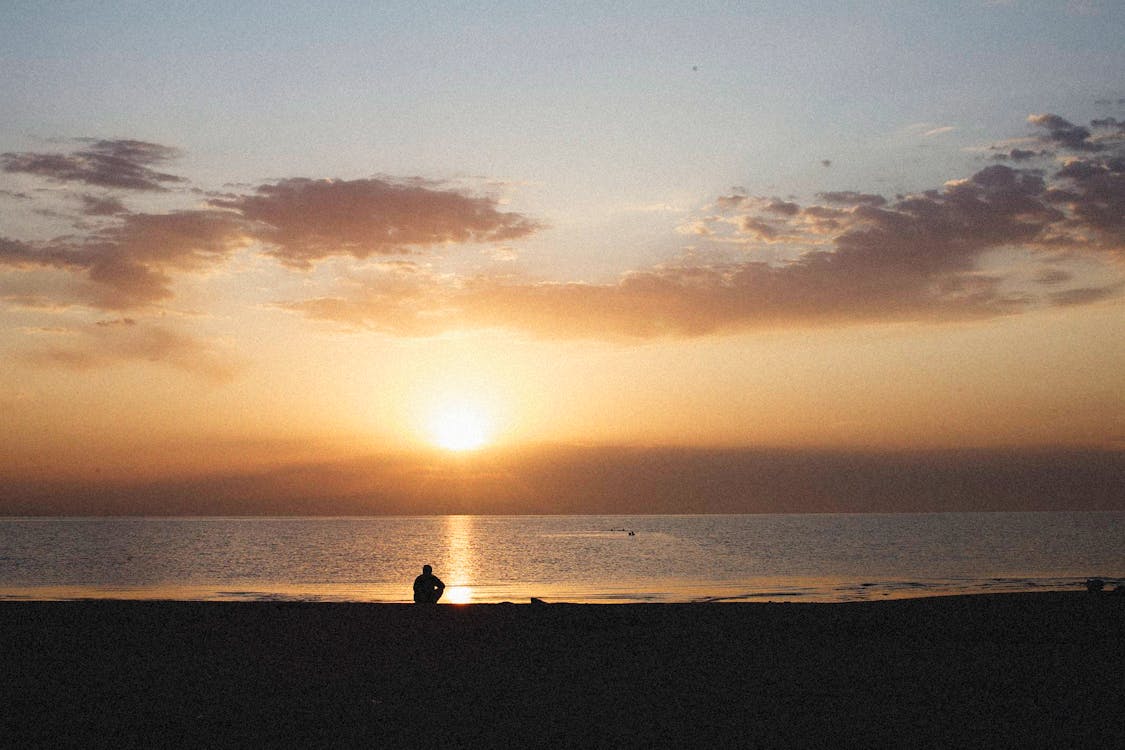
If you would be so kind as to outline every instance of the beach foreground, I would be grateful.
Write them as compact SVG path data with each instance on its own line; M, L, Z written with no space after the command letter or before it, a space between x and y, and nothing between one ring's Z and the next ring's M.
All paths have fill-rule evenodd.
M1069 592L951 597L845 604L472 605L431 607L363 604L81 601L0 603L2 732L7 747L52 746L686 747L1125 747L1125 597Z

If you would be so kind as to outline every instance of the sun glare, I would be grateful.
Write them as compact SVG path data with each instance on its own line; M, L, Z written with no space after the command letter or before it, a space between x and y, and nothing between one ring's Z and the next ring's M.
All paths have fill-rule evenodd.
M470 404L457 403L443 405L434 411L429 422L429 430L432 442L442 448L452 451L469 451L484 447L492 438L492 426L490 420L481 410Z
M468 586L451 586L446 588L444 598L448 603L457 604L469 604L472 600L472 588Z

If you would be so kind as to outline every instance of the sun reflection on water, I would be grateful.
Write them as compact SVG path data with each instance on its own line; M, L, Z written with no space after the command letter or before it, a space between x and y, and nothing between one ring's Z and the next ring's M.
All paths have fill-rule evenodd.
M455 586L449 586L445 589L443 600L453 604L467 604L472 602L472 587L468 586L457 585Z
M474 520L471 515L446 516L446 533L448 541L449 567L445 580L447 585L442 600L455 604L467 604L473 601L471 584L473 567L472 541Z

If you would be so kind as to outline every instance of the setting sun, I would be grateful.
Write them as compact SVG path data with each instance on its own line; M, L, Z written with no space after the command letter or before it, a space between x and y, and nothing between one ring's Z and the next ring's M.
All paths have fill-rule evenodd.
M493 429L490 419L476 406L465 403L446 403L435 409L429 421L428 427L431 441L436 445L449 451L467 451L481 448L491 440Z

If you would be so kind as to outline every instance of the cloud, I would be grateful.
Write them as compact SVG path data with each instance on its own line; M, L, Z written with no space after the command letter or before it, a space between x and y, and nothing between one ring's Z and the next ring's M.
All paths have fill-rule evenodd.
M520 256L519 252L510 246L497 246L488 248L482 251L485 256L497 262L507 263L518 260Z
M1091 120L1091 127L1102 129L1103 128L1117 131L1120 134L1125 134L1125 121L1119 120L1111 117L1100 119Z
M716 199L716 207L720 210L731 210L736 208L748 200L748 196L740 192L735 192L729 195L721 196Z
M128 213L128 210L122 201L117 198L110 196L96 196L84 194L79 197L82 203L82 207L81 211L84 215L91 216L110 216Z
M1071 280L1074 275L1070 272L1062 269L1054 268L1044 268L1036 275L1034 280L1039 284L1048 285L1056 285L1064 283Z
M456 327L464 311L453 299L464 293L463 282L455 277L440 275L428 268L409 262L381 263L364 274L350 279L348 284L333 294L302 300L277 302L276 307L300 313L311 318L397 335L430 336Z
M212 267L249 243L250 239L241 220L226 212L202 210L154 214L127 214L116 224L83 238L30 243L0 238L0 265L25 270L39 268L65 271L77 277L62 293L56 288L54 293L67 303L82 304L101 309L120 310L147 306L171 298L172 271L197 271Z
M563 282L488 275L453 279L415 269L407 275L399 272L315 299L285 303L284 307L312 317L403 335L426 335L457 328L499 327L546 338L637 338L698 336L768 327L973 319L1013 314L1039 306L1091 304L1120 294L1121 283L1066 287L1077 279L1059 268L1046 271L1028 284L1017 270L983 264L988 254L1018 251L1056 262L1062 249L1111 263L1125 256L1125 160L1105 142L1095 152L1085 147L1086 137L1070 140L1083 155L1066 162L1054 175L997 164L936 189L894 199L856 191L819 193L819 202L807 206L734 192L715 201L720 212L695 219L693 233L704 242L742 242L748 255L782 240L794 251L788 259L772 262L749 258L722 261L699 251L683 262L633 271L610 283ZM1052 119L1055 133L1066 126Z
M1066 148L1080 150L1097 150L1098 146L1090 142L1091 132L1083 127L1074 125L1060 116L1053 114L1033 114L1028 117L1028 122L1046 129L1048 132L1047 139L1051 142Z
M773 240L778 237L778 232L775 227L764 221L747 216L743 216L739 221L739 227L742 233L750 236L759 241L768 242ZM708 232L701 232L705 234Z
M24 352L23 360L38 367L67 369L80 371L137 361L158 363L212 381L227 382L239 372L239 366L233 358L209 342L163 326L140 324L130 318L99 321L93 325L76 328L71 332L78 334L78 340L72 343L51 345Z
M773 199L763 209L770 213L785 216L793 216L800 212L800 207L797 203L783 201L778 199Z
M544 338L641 339L659 337L689 337L757 328L850 323L890 320L954 319L992 316L1011 311L1016 304L998 293L999 279L975 272L938 275L903 270L865 274L860 267L840 268L827 256L814 256L780 267L760 263L673 267L632 273L612 284L533 282L482 277L457 284L436 276L421 276L392 285L372 285L337 296L285 303L281 306L312 317L399 335L426 336L460 328L494 328L520 331Z
M5 238L0 246L0 265L22 269L51 269L71 274L75 278L58 301L110 310L123 310L157 304L170 299L175 274L217 267L236 251L255 243L268 255L293 268L308 269L314 262L333 256L362 257L414 253L436 246L477 242L504 242L528 236L540 226L521 214L500 211L496 199L472 195L420 180L318 180L291 178L259 186L254 192L211 195L204 208L157 213L131 213L116 196L77 195L83 216L113 217L116 222L90 230L87 234L38 243ZM130 141L95 141L74 155L5 154L3 164L8 171L33 171L59 179L74 179L95 184L154 189L160 186L137 184L139 165L170 159L178 152L156 144Z
M1045 199L1069 213L1070 221L1060 227L1061 242L1070 239L1071 245L1086 237L1088 244L1094 244L1125 258L1125 157L1109 158L1083 158L1070 160L1056 174L1058 185L1045 195Z
M999 160L1004 161L1009 160L1018 162L1025 161L1044 155L1048 155L1048 152L1039 152L1023 149L1014 148L1009 151L1004 153L999 153L993 156L993 160Z
M469 195L421 181L395 181L379 179L341 180L320 180L293 178L259 186L254 194L211 199L212 206L233 211L253 225L253 236L269 245L268 253L290 267L307 268L315 261L340 254L357 258L407 253L434 246L478 242L504 242L531 235L540 225L517 213L499 212L496 199Z
M831 204L859 205L880 206L885 205L887 201L882 195L868 194L852 191L838 191L834 192L823 192L818 194L819 199Z
M15 264L22 256L33 254L33 249L28 243L0 236L0 262L5 258L9 259L11 264Z
M1052 267L1068 254L1092 255L1109 269L1125 258L1125 126L1110 117L1081 128L1054 114L1032 115L1037 155L1060 154L1053 172L1022 167L1023 153L931 190L893 198L856 190L821 191L810 201L754 196L738 186L683 223L681 233L692 234L693 251L676 262L635 269L604 284L501 274L495 269L443 274L431 267L398 261L447 245L490 242L503 259L516 255L506 243L534 234L542 225L519 213L502 211L498 200L421 179L314 180L294 177L222 194L207 193L201 208L160 213L130 213L118 199L78 194L83 214L108 218L86 225L86 233L42 242L0 237L0 294L11 304L43 306L77 304L109 311L126 311L158 305L171 298L178 275L217 268L241 249L255 247L289 269L302 271L327 258L339 258L345 282L278 305L310 317L402 335L428 335L459 328L505 328L543 337L628 338L696 336L774 326L847 325L878 321L942 321L1012 314L1041 305L1091 304L1120 293L1116 279L1097 280ZM139 141L92 141L79 153L141 166L174 158L175 150ZM1013 251L1054 265L1039 276L985 260ZM366 260L364 275L348 261Z
M148 166L168 161L180 155L178 150L158 144L134 140L100 140L84 139L85 147L70 153L52 153L30 152L0 154L0 170L11 173L27 173L62 182L79 182L100 187L144 191L166 191L165 183L185 183L182 177L153 170Z
M1056 114L1047 113L1029 116L1027 121L1048 131L1041 139L1044 143L1069 150L1081 152L1096 152L1120 147L1125 139L1125 121L1119 121L1112 117L1092 120L1089 125L1093 130L1073 124Z
M1097 287L1086 287L1066 290L1049 295L1053 304L1060 306L1072 306L1089 304L1117 296L1122 288L1122 283Z
M1009 305L997 294L997 280L983 275L965 274L930 275L905 270L874 272L824 254L814 254L782 267L756 263L668 268L630 274L614 285L540 283L534 285L481 282L460 298L465 316L481 325L521 329L541 336L563 338L693 336L758 328L911 319L947 319L1002 314Z
M922 133L922 137L931 137L951 132L956 130L956 126L938 126L940 127L933 128Z

